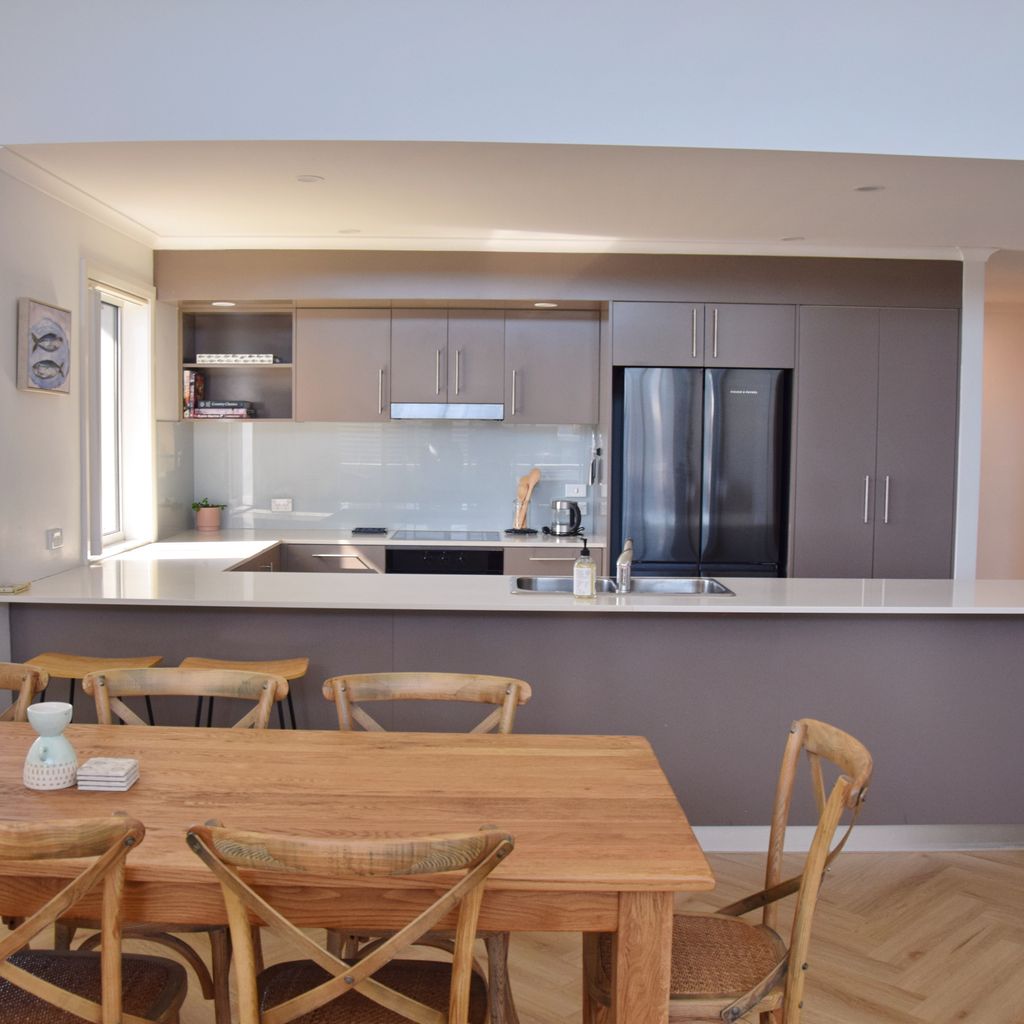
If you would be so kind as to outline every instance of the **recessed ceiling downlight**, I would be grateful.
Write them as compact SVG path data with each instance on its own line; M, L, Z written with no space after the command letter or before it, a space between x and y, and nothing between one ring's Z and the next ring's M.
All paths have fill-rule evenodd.
M870 192L877 192L885 190L886 186L875 184L869 184L871 185L866 185L855 187L854 191L867 193Z
M296 177L296 181L303 183L319 183L325 180L323 176L312 174L303 174Z
M211 305L215 307L235 307L236 303L232 301L221 300L211 301Z
M538 302L534 302L533 305L535 308L542 309L552 309L558 307L558 303L554 302L546 301L542 301Z

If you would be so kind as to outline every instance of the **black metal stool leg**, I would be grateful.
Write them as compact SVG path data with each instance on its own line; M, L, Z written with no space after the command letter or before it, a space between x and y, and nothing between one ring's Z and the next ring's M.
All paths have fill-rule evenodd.
M150 695L145 695L145 702L150 725L155 725L154 713L153 710Z
M198 728L201 724L202 718L203 702L204 698L201 696L197 698L195 718L194 726Z
M76 690L76 684L77 680L73 678L69 679L68 702L74 709Z
M289 689L287 699L291 723L291 727L293 730L297 729L296 717L291 689Z
M279 728L284 729L286 728L283 706L282 702L278 701L277 704L278 719L279 723Z
M214 697L210 696L208 699L209 701L207 709L207 717L206 726L211 728L212 724L212 720L214 701Z

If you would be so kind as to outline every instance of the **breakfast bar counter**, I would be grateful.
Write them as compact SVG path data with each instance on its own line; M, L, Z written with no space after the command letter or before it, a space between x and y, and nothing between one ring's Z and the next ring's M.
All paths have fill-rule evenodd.
M1004 784L1021 769L1019 718L1024 627L1024 583L1014 581L725 579L735 596L681 597L606 594L585 602L566 594L512 593L509 577L245 572L224 572L280 539L250 535L199 540L190 535L35 582L27 593L7 598L13 661L56 649L111 657L160 653L166 666L190 656L245 660L310 657L309 673L293 684L299 728L334 728L334 709L322 696L320 683L331 675L386 671L450 671L512 676L530 681L534 696L517 717L518 732L646 735L696 825L763 824L786 731L793 718L814 717L833 722L862 739L875 755L877 780L863 816L867 825L1006 825L1019 830L1024 821L1024 790ZM462 728L454 709L419 704L397 708L381 724L399 730ZM92 709L78 702L77 719L91 721ZM56 681L51 698L64 699L66 683ZM182 709L180 722L192 721L192 707Z

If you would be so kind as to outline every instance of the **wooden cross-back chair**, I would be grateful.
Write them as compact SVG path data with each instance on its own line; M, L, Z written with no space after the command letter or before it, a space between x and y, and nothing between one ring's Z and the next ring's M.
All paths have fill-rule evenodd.
M44 671L29 665L13 663L0 663L0 690L11 691L11 704L0 713L0 721L12 720L18 722L27 722L27 710L36 695L46 688L48 681L48 674Z
M442 673L393 672L339 676L326 680L323 685L324 698L335 702L340 731L354 731L359 727L368 731L386 731L360 704L411 700L473 703L493 705L494 709L470 732L507 734L513 731L517 709L533 696L530 684L517 678L470 674ZM489 978L488 987L492 1024L517 1024L518 1020L508 978L509 934L488 932L483 937L487 952ZM353 951L359 938L331 931L328 946L334 951ZM442 938L433 937L428 944L446 949L450 944Z
M185 996L185 975L182 966L163 958L121 955L120 916L126 856L145 837L142 823L122 816L106 818L74 819L44 823L0 822L0 860L21 862L91 858L68 884L0 940L0 1021L4 1024L52 1024L73 1015L96 1024L174 1023ZM27 944L98 886L102 887L102 953L58 952L29 949Z
M792 725L782 761L773 808L764 889L710 914L678 913L673 921L670 1021L748 1021L759 1012L762 1024L799 1024L805 983L811 965L808 955L811 925L824 873L846 843L861 808L872 774L872 757L857 739L832 726L812 719L800 719ZM807 754L818 813L818 823L801 874L784 880L782 873L784 840L801 753ZM611 936L591 934L584 938L584 1024L603 1020L611 991ZM779 900L797 894L788 946L776 930ZM827 791L821 762L829 762L840 774ZM831 846L841 820L848 811L850 823L839 841ZM762 908L761 924L741 920L741 916Z
M127 725L147 725L145 721L124 702L124 698L173 696L231 698L250 702L254 705L232 728L267 728L274 703L283 700L288 692L288 683L282 676L238 670L188 669L178 668L119 669L90 673L83 680L83 690L94 697L98 723L113 724L114 716Z
M421 1024L464 1024L484 1021L487 1011L485 986L474 968L472 950L486 877L513 849L513 837L492 828L468 834L380 840L340 840L296 837L236 830L213 823L189 829L188 844L219 880L227 912L236 965L240 1024L282 1024L314 1011L318 1024L394 1019L385 1010ZM399 931L360 952L358 961L348 962L328 952L259 895L238 873L238 868L346 879L357 877L391 877L456 872L460 874L436 900ZM397 958L458 907L453 964ZM307 957L304 961L277 964L258 973L250 913Z
M338 676L326 680L323 685L324 697L336 704L339 728L344 731L352 731L358 726L368 731L386 731L360 704L364 703L414 700L489 704L496 707L471 732L491 732L508 733L512 731L518 707L529 701L532 693L530 685L525 681L509 677L450 673L394 672Z

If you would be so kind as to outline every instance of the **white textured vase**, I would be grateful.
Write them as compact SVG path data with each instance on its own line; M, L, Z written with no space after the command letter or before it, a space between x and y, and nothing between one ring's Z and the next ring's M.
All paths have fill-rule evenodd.
M64 730L71 721L73 709L71 704L56 702L44 702L28 707L28 719L39 735L30 748L25 761L23 773L23 783L27 788L35 790L56 790L75 786L78 763L76 754L71 744L63 735Z

